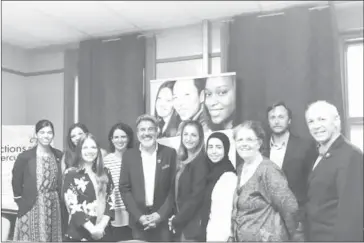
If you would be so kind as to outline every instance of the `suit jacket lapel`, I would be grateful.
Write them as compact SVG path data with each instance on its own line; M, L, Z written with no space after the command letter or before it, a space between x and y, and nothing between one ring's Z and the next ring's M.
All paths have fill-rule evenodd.
M145 195L145 188L144 171L143 164L141 155L141 151L139 150L138 149L137 156L138 156L137 163L135 163L136 167L135 174L136 172L135 178L141 178L141 182L143 195L144 201L146 200Z
M283 171L286 171L288 163L288 161L290 161L293 156L295 144L294 145L295 141L291 133L289 136L289 138L286 147L286 149L283 161L282 168Z
M323 162L329 157L330 157L332 152L342 145L345 141L344 137L341 134L333 143L325 154L320 160L314 169L313 168L314 165L318 157L316 157L316 160L315 160L310 168L311 169L310 172L308 180L309 184L310 183L314 177L316 171L319 170L320 170L321 167ZM319 154L318 156L320 156Z
M157 155L156 162L155 179L154 184L155 182L154 189L154 197L155 199L157 195L156 194L158 187L160 183L159 182L161 170L162 165L161 146L159 143L158 145Z
M32 149L31 156L28 162L29 172L31 176L31 178L35 178L36 180L37 161L37 155L36 153L37 147L35 147Z

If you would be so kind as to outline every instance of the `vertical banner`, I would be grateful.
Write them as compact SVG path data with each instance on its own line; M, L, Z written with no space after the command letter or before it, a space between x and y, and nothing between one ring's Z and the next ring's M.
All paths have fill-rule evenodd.
M2 125L1 144L1 157L2 173L1 177L2 183L2 209L17 210L17 206L13 199L13 194L11 181L12 179L12 170L16 159L18 155L22 152L35 146L36 144L36 140L34 132L34 126L24 125Z
M220 131L226 134L230 139L231 148L230 146L229 156L234 166L236 165L235 150L235 145L232 135L232 129L235 125L236 97L236 73L223 73L219 74L191 77L183 77L160 80L150 80L150 107L151 115L155 116L159 122L159 143L178 149L180 142L180 135L183 122L187 120L194 120L199 121L204 130L205 142L210 134L216 131Z

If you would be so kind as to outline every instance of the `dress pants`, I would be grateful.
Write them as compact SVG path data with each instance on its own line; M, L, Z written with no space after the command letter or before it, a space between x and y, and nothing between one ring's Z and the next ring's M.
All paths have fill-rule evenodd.
M167 221L166 221L158 223L156 228L152 228L147 230L144 230L144 228L138 221L137 225L132 228L132 235L134 240L146 241L151 242L166 242L171 241L171 233L169 230ZM146 208L145 214L147 215L152 213L156 211L152 206Z

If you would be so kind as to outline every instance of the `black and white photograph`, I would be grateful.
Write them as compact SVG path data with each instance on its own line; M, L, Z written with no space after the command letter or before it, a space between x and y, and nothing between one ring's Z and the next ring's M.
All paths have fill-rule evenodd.
M158 119L160 126L159 138L165 138L177 136L181 133L181 126L184 121L191 120L199 121L203 126L205 133L209 132L230 129L232 129L235 116L236 102L235 73L221 73L223 74L197 77L174 78L170 80L151 80L150 86L151 102L151 111L154 111L154 116Z
M364 242L364 180L363 43L363 1L14 1L1 1L1 77L0 81L1 127L1 242Z

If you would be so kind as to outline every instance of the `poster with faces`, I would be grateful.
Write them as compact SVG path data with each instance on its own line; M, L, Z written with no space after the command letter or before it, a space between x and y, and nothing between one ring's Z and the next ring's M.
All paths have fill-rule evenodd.
M2 193L1 191L2 199L2 209L15 210L19 209L13 198L12 179L12 170L14 166L15 161L20 153L35 146L37 142L34 134L35 130L34 126L30 125L2 125L1 130L2 130L1 137L2 144L1 145L1 164L2 170L1 177Z
M193 77L183 77L158 80L150 80L150 107L151 115L155 116L159 122L159 137L158 142L165 145L178 149L181 139L181 132L184 122L191 120L198 121L202 126L206 140L211 133L215 131L222 131L227 134L232 145L229 152L235 164L235 147L232 138L232 133L231 129L233 128L236 108L236 82L235 73L223 73L219 74Z

